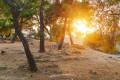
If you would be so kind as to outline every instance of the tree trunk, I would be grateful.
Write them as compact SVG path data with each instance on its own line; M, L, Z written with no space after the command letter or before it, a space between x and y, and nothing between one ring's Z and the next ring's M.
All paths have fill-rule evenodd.
M17 35L16 32L12 39L11 43L14 43L16 38L17 38ZM23 18L22 18L19 23L20 29L22 29Z
M43 7L41 5L40 10L40 48L39 52L45 52L44 37L44 24L43 11Z
M52 31L53 29L53 25L51 25L50 30L50 42L54 41L53 40L53 35Z
M12 39L11 43L14 43L17 36L16 32Z
M70 22L68 25L68 33L70 40L72 46L73 44L73 42L71 33L70 29L71 27L70 23L71 24L71 20Z
M15 32L18 36L22 42L22 43L24 47L24 48L27 58L29 65L29 67L32 72L36 72L37 71L37 67L33 58L33 56L29 48L29 45L26 39L21 32L21 31L18 20L19 14L19 13L11 0L5 0L7 3L11 8L11 12L13 17L13 21L15 30Z
M62 28L62 36L60 42L58 46L58 50L61 50L62 49L63 41L64 43L65 34L67 23L67 18L65 18L63 30Z

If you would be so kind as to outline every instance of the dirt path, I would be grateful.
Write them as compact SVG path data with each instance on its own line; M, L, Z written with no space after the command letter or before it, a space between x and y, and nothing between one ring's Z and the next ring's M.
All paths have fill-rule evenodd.
M38 72L34 73L32 73L28 70L28 66L25 54L24 53L23 48L21 42L12 43L0 44L0 52L3 51L4 51L4 53L0 53L0 80L120 80L120 56L118 55L114 55L103 53L98 51L92 50L88 48L82 49L77 48L70 46L72 47L65 46L63 50L57 50L56 47L56 43L46 41L46 53L38 53L39 47L39 42L38 40L34 40L30 42L29 42L31 50L32 51L35 58L36 63L38 67Z

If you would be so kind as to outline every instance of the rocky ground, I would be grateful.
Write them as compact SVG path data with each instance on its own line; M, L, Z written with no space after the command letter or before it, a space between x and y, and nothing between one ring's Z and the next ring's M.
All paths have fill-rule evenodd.
M46 53L40 53L38 52L39 48L39 40L32 40L28 43L30 44L30 48L33 53L36 63L38 67L38 71L36 73L32 73L28 70L28 66L26 56L21 42L9 43L11 41L6 41L6 43L0 44L0 80L120 80L120 55L115 55L104 53L90 49L90 48L78 45L76 45L70 46L68 43L64 44L63 49L61 50L57 50L57 46L55 42L52 42L46 41L45 48L46 46Z

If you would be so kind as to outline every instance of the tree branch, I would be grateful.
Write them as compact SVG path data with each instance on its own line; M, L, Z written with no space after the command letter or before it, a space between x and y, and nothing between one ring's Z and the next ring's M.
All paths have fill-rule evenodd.
M22 8L20 4L19 4L17 0L12 0L15 2L16 2L19 7Z
M15 7L12 1L10 0L5 0L5 1L11 8Z
M47 32L50 36L51 35L49 31L45 26L44 28Z
M24 6L19 9L19 11L22 11L24 7L25 8L31 0L29 0Z
M120 13L112 13L114 14L110 14L113 15L120 15Z

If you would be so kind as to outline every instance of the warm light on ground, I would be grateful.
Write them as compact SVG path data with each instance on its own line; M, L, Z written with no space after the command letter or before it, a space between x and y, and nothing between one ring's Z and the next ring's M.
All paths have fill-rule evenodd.
M84 20L75 20L73 23L73 27L75 27L76 31L81 31L79 32L86 34L84 33L89 33L94 32L95 29L91 28L88 28L87 26L87 22Z

